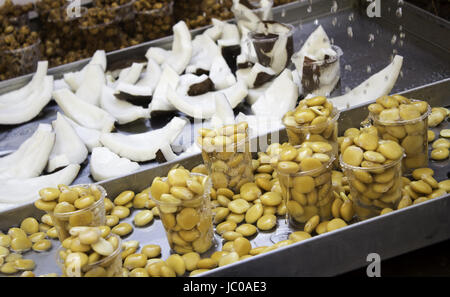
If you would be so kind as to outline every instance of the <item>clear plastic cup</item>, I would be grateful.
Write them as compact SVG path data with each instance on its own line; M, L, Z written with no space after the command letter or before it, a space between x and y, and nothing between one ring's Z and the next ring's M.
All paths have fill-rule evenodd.
M295 31L295 27L290 24L280 24L289 28L287 33L267 33L256 31L249 32L248 36L249 40L249 46L254 47L249 49L249 53L252 53L256 55L255 57L250 57L250 59L257 62L263 66L272 68L278 74L291 64L291 58L294 52L294 48L293 35ZM274 50L280 48L280 45L284 51Z
M317 125L307 126L298 124L294 121L288 119L287 115L284 116L282 120L287 132L289 143L293 145L300 145L305 142L312 141L326 141L333 146L333 149L336 156L338 155L338 121L340 114L337 108L333 108L332 114L328 117L327 121Z
M313 94L319 96L328 96L339 86L340 76L340 58L343 54L341 48L333 44L331 47L336 54L335 56L331 56L325 55L324 59L320 60L312 60L302 54L296 53L292 58L296 67L302 87L303 94Z
M90 206L86 208L71 212L65 213L60 213L48 212L49 216L50 215L58 233L58 237L61 243L70 236L69 232L72 227L81 226L85 226L96 227L100 226L105 225L106 221L106 215L104 203L104 199L106 196L106 192L104 188L98 185L95 186L101 191L101 197L94 203ZM87 189L92 185L88 184L82 184L80 185L75 185L78 187L82 187ZM72 186L71 188L76 186Z
M161 8L148 10L144 8L136 10L136 35L142 35L142 41L152 40L164 37L170 35L172 31L172 27L174 24L173 9L174 1L171 1L167 3L161 3L162 7Z
M35 72L40 58L40 44L41 42L39 38L34 44L29 45L22 48L12 49L7 49L0 52L0 79L7 79ZM6 36L0 38L7 38Z
M379 215L382 209L387 208L396 209L397 205L401 198L402 184L401 178L402 176L402 157L390 163L374 167L358 167L352 166L343 162L341 154L340 160L340 164L347 179L350 187L350 192L357 217L361 220L364 220Z
M224 137L231 138L231 136L217 135L214 137L207 136L198 140L198 143L202 150L203 161L207 168L215 189L222 188L228 188L237 193L238 193L242 185L249 182L252 182L254 179L252 167L252 158L251 154L248 127L241 133L244 137L237 142L233 142L223 145L213 144L215 137L223 138Z
M377 129L381 138L388 140L393 140L399 143L403 148L405 152L405 156L403 160L403 174L407 175L412 173L414 169L428 166L428 117L431 112L431 108L428 104L428 110L418 118L409 120L402 120L389 122L385 121L381 121L377 115L373 113L369 112L369 118ZM413 102L419 100L410 100Z
M204 253L208 251L214 244L214 233L212 220L211 199L210 195L212 186L211 179L204 174L190 173L190 177L206 177L203 187L203 194L197 194L192 199L179 201L181 203L170 203L161 201L155 198L150 194L151 199L155 202L158 208L161 220L165 229L167 238L170 246L173 251L179 254L183 254L191 252ZM181 238L186 236L180 236L180 232L188 233L195 236L193 241L187 241ZM168 178L162 178L164 182ZM190 220L188 223L186 220Z
M313 170L299 172L291 174L286 174L277 170L283 197L286 204L289 222L294 228L303 230L304 226L309 219L315 215L319 215L321 221L328 220L331 218L331 207L335 199L332 190L332 170L335 159L334 152L328 154L331 159L320 167Z
M120 236L113 234L109 235L115 237L118 241L118 246L111 255L103 258L96 262L86 265L80 269L78 269L75 267L66 266L64 259L61 255L67 250L61 246L57 251L56 256L56 261L63 273L63 276L72 277L84 277L93 274L98 277L117 277L121 276L122 268L122 259L121 255L122 249L122 242Z

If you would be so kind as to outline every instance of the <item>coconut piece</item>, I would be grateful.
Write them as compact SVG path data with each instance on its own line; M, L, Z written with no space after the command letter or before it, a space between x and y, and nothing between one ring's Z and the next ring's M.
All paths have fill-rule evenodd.
M100 138L101 132L98 130L84 127L75 122L69 118L63 115L64 119L71 125L77 134L86 146L87 147L89 152L93 152L92 151L95 147L99 147L103 145L100 142Z
M210 72L209 76L213 83L216 89L219 90L227 88L231 86L236 83L236 78L231 71L230 67L225 60L221 55L217 55L214 59L212 63Z
M81 70L76 72L72 72L66 73L64 75L64 81L70 86L71 90L75 92L79 88L82 83L84 79L85 72L88 65L100 65L103 70L103 72L105 72L107 68L107 61L106 54L104 50L97 50L87 65Z
M229 23L225 23L223 29L221 38L217 42L220 48L223 57L227 63L231 71L235 72L237 68L236 60L238 55L241 53L240 36L239 30L237 26Z
M132 104L126 101L117 99L114 95L114 90L104 85L101 98L101 108L106 111L116 119L119 124L124 124L129 123L141 118L150 118L149 110Z
M248 90L248 94L246 100L246 101L249 105L253 105L261 96L263 96L267 89L271 86L272 82L268 82L257 88L249 89Z
M115 118L109 114L109 113L98 107L90 104L80 99L67 89L63 89L53 92L53 96L58 105L68 117L84 127L99 130L103 132L110 132L114 127Z
M174 160L178 157L173 151L170 145L171 144L166 144L159 149L156 154L156 160L158 163L162 163L169 162Z
M147 63L146 71L143 76L136 84L136 86L148 87L152 90L156 90L155 89L161 76L162 72L161 68L156 61L150 58Z
M114 94L118 99L128 101L134 104L141 106L148 106L151 101L153 91L150 87L146 86L141 86L125 83L119 82L115 89Z
M78 89L75 94L79 98L84 101L91 104L98 106L100 105L100 100L102 89L106 82L104 72L100 65L92 64L93 65L88 65L85 69L83 81Z
M135 171L139 170L140 166L137 162L133 162L126 158L122 158L105 147L96 147L92 152L90 163L90 172L95 181L101 181L129 174Z
M175 116L165 127L145 133L131 135L127 135L120 133L105 133L101 135L101 139L102 144L113 152L132 161L141 162L152 160L156 158L156 152L166 145L172 143L182 130L187 123L187 121Z
M173 27L173 40L172 49L170 52L160 49L156 49L152 47L147 51L146 55L147 59L153 58L157 62L160 64L166 64L170 66L179 74L183 73L190 61L192 54L192 48L191 35L189 30L187 26L184 21L180 21L175 25Z
M36 87L40 87L45 78L47 74L48 66L48 61L39 61L38 63L36 72L33 76L29 83L19 89L0 95L0 108L4 104L8 104L17 103L23 100L32 94Z
M33 202L39 198L38 191L45 187L56 187L60 184L70 185L75 179L80 169L80 165L72 164L63 169L52 174L26 179L14 179L0 180L0 187L3 191L0 191L0 204L4 203L18 205Z
M41 79L31 83L32 92L19 100L7 100L10 102L4 103L0 103L0 124L7 125L12 125L24 123L29 121L36 117L49 102L51 100L51 96L53 89L53 76L46 76ZM16 93L16 95L21 93Z
M221 92L225 95L230 104L233 109L237 107L245 98L248 94L248 90L244 82L238 82L228 88L219 91Z
M204 34L211 38L212 40L217 41L222 36L223 28L226 22L220 20L215 18L213 18L211 19L212 27L206 30L205 30Z
M323 60L326 55L333 56L332 48L331 43L328 36L322 26L323 25L319 25L310 35L307 39L302 47L298 53L300 55L306 56L313 60ZM334 55L336 54L334 51Z
M351 91L342 96L331 98L329 99L333 104L336 107L341 110L362 104L366 104L373 101L382 96L387 95L390 93L396 82L402 66L403 58L402 56L396 55L390 64L380 71L370 77Z
M252 106L252 110L256 116L265 116L277 119L281 119L287 111L294 109L298 98L298 89L292 80L292 74L289 69L285 69L273 82L271 86L265 91L264 95L257 100Z
M187 74L180 76L179 84L177 88L177 92L183 95L196 96L201 95L214 90L214 85L210 78L206 75L197 76L193 74Z
M139 79L141 74L144 67L144 63L131 63L133 64L129 67L122 70L119 75L118 82L120 82L128 84L135 84Z
M269 67L265 67L258 63L256 63L251 69L248 74L245 78L248 88L257 88L270 81L275 77L276 77L276 73L270 68Z
M186 73L209 73L213 61L216 56L220 54L219 48L213 40L209 36L205 34L200 35L196 36L192 43L193 51L190 63L189 64L186 69Z
M169 65L165 65L162 72L161 77L155 89L153 96L152 101L149 106L150 111L152 116L159 113L164 112L172 111L176 110L174 106L167 100L167 89L170 88L174 89L177 87L179 80L179 76Z
M48 172L52 172L57 169L64 167L70 164L81 164L87 158L88 150L78 135L73 128L58 111L56 120L52 122L52 125L56 135L54 147L50 155L47 170Z
M55 136L50 125L46 124L40 124L31 137L21 144L17 150L7 156L0 158L0 179L23 178L30 178L40 176L46 165L55 141Z
M234 113L232 108L229 102L226 97L223 93L218 92L215 96L215 101L216 111L214 115L212 116L211 121L211 126L214 128L218 128L226 125L233 124L234 124Z

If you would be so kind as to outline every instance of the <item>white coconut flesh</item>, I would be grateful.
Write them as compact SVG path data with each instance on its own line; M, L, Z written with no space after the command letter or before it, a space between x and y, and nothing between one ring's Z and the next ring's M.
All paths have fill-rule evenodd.
M188 95L190 90L193 85L196 85L205 84L209 77L207 75L203 74L199 76L192 74L187 74L181 75L178 86L176 90L178 94L183 95ZM206 93L210 90L206 90L206 91L202 93Z
M83 81L85 72L88 65L100 65L103 70L103 72L105 72L107 68L107 61L106 54L104 50L97 50L89 62L82 70L75 72L71 72L64 74L64 80L70 87L72 91L76 91L80 86Z
M215 18L212 18L212 27L206 30L205 30L204 34L205 34L211 38L212 40L217 41L222 35L223 29L225 22Z
M234 113L232 108L229 102L226 97L223 93L218 92L215 96L215 101L216 111L214 115L212 116L211 121L211 125L213 128L217 128L221 127L225 125L233 124L235 123L234 118Z
M212 63L211 68L209 75L210 78L214 84L214 85L217 90L221 90L230 87L236 83L236 78L231 71L231 70L222 55L217 55L214 59Z
M143 76L136 84L136 86L143 87L147 87L152 90L156 90L155 89L158 83L162 73L162 69L161 68L156 61L150 58L151 59L148 59L146 70Z
M49 158L47 169L48 172L52 172L57 169L64 167L70 164L82 164L87 157L88 151L81 139L73 128L58 111L56 120L52 122L52 125L56 135L54 146Z
M216 44L206 33L196 36L192 43L193 51L190 63L189 64L186 69L186 73L196 73L199 71L209 71L213 62L214 58L220 54L219 48Z
M133 162L126 158L122 158L116 154L112 152L107 148L103 147L96 147L92 152L90 163L90 172L95 181L101 181L129 174L138 170L139 170L140 166L137 162Z
M131 63L133 64L129 67L122 70L119 75L118 82L120 82L128 84L135 84L139 79L141 74L144 67L144 63Z
M382 96L387 95L390 93L396 82L402 66L403 58L402 56L396 55L390 64L380 71L369 78L346 94L342 96L331 98L329 99L340 111L360 104L366 104L373 101Z
M16 151L4 157L0 158L0 179L23 178L30 178L40 176L46 165L55 141L55 135L52 131L52 127L48 124L40 124L31 137L24 141Z
M287 111L294 109L298 98L298 88L292 80L292 74L289 69L285 69L273 82L271 86L265 91L264 95L257 100L252 106L252 110L256 116L266 116L273 119L281 119Z
M89 152L93 152L92 151L95 147L99 147L103 145L100 143L100 139L101 133L99 130L88 128L85 127L80 125L69 118L65 116L63 116L67 121L73 127L76 132L88 149Z
M163 112L176 110L174 106L167 100L167 92L168 88L175 89L179 82L179 75L169 66L167 65L163 67L162 74L153 94L152 102L150 103L149 108L151 112Z
M53 92L53 96L58 105L63 111L65 115L84 127L99 130L103 132L110 132L114 127L115 118L109 114L109 113L98 107L88 103L80 99L67 89L63 89Z
M7 125L21 124L29 121L35 118L49 102L51 100L51 96L53 89L53 76L45 76L33 86L31 93L27 96L19 100L14 100L7 103L0 103L0 124Z
M21 179L14 179L0 180L0 187L3 191L0 191L0 204L12 204L16 206L20 204L30 203L33 202L39 198L37 194L43 187L56 187L60 184L70 185L75 179L79 172L80 166L76 164L71 164L63 169L52 174L37 177Z
M0 107L4 104L9 104L16 103L31 95L36 87L41 85L45 78L47 74L48 66L48 61L39 61L36 72L33 76L29 83L19 89L0 95Z
M141 134L127 135L120 133L106 133L102 134L100 139L103 145L108 148L113 152L122 157L124 157L132 161L139 162L149 161L155 159L157 151L166 144L172 143L182 130L187 123L187 121L177 117L174 117L165 127Z
M106 111L116 119L119 124L126 124L137 120L143 118L150 118L149 110L142 107L134 105L126 101L122 100L116 98L114 94L114 90L104 85L101 98L101 108Z
M106 83L105 75L103 70L100 65L92 64L94 65L88 65L84 73L84 77L82 82L75 94L78 98L88 103L98 106L100 105L100 99L103 87Z

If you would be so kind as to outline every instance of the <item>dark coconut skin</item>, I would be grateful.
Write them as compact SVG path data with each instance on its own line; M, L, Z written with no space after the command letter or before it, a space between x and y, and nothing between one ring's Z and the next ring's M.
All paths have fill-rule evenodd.
M199 83L193 84L189 87L188 94L190 96L196 96L204 94L211 91L214 91L214 84L209 77L203 81Z
M265 72L262 72L258 73L254 82L254 88L260 87L261 86L267 82L271 80L276 76L274 75L272 75Z
M319 77L320 79L321 72L337 61L330 59L329 55L325 55L324 59L324 63L321 65L314 65L315 60L309 58L305 56L303 66L302 84L304 89L304 92L307 93L311 92L319 88L320 82Z

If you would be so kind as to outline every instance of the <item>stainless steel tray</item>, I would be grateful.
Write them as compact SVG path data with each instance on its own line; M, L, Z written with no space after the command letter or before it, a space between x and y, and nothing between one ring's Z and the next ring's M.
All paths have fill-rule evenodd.
M335 13L331 13L331 0L313 0L309 13L309 1L296 2L274 8L274 18L279 21L295 24L298 29L294 36L296 50L298 50L317 24L322 24L327 33L344 51L341 63L341 79L340 86L333 95L340 95L348 87L353 88L369 76L388 65L394 47L404 58L402 76L398 80L393 92L399 92L445 79L450 77L450 64L449 55L450 43L448 39L439 37L448 34L450 27L449 23L406 3L402 7L402 18L396 17L397 0L382 0L381 18L367 18L364 0L337 0L338 8ZM60 109L52 102L31 122L15 126L0 126L0 156L17 149L35 130L39 123L51 123L56 117L56 113ZM112 66L142 59L147 49L152 46L170 47L173 37L167 37L114 52L108 53L108 64ZM125 125L117 125L117 131L125 133L140 133L161 127L169 121L169 117L160 117L145 121L138 121ZM31 75L0 82L0 94L21 87L30 79ZM81 69L89 60L84 60L50 69L49 73L59 78L66 72ZM75 183L93 182L89 171L88 162L84 162ZM400 23L405 34L402 47L398 45L400 40L399 31ZM247 104L243 104L235 110L249 113L250 109ZM147 169L158 165L155 161L142 164L142 169ZM375 37L373 48L368 41L368 36L371 32ZM397 44L393 46L391 41L393 34L397 34ZM353 32L353 38L348 37L347 30L351 25ZM193 30L193 36L202 32L205 28ZM367 66L371 66L371 73L367 73Z
M328 276L341 274L367 265L366 258L369 253L378 253L383 260L423 247L445 240L450 238L450 194L430 201L362 222L356 223L334 232L326 233L298 243L224 267L215 269L201 275L209 276ZM124 190L140 191L149 186L155 176L164 176L175 163L191 168L202 162L201 155L196 155L127 176L100 183L112 199ZM136 229L123 240L139 240L142 246L148 244L157 244L162 246L162 259L169 257L169 248L161 221L157 218L148 226ZM427 97L433 106L450 106L450 80L444 82L436 83L403 93L408 97L419 98ZM43 213L32 205L28 205L0 214L0 230L5 231L12 226L17 226L21 220L29 216L39 218ZM53 248L48 252L41 253L27 252L24 256L35 260L37 264L35 271L37 275L54 272L61 273L55 262L56 249L59 245L58 241L53 240ZM358 127L360 122L367 116L367 106L360 106L341 113L339 125L341 131L351 127ZM436 171L435 178L440 181L448 178L450 166L448 159L440 162L430 161L430 167ZM271 245L270 238L271 232L260 232L251 239L252 247ZM215 250L220 250L222 243L217 235ZM450 126L449 122L443 122L435 131ZM131 223L136 210L125 221Z

